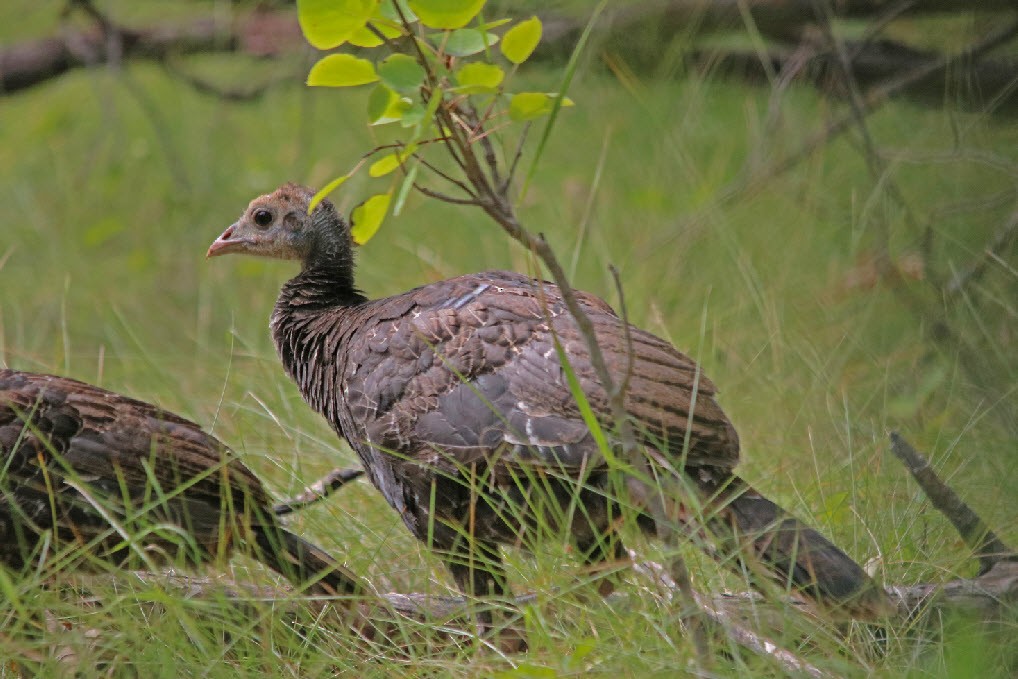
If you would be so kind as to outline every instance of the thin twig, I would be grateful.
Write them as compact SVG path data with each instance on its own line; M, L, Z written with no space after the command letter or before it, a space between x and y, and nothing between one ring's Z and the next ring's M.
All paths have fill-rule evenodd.
M909 227L918 232L918 223L911 208L898 184L887 173L887 167L883 158L878 152L866 121L867 115L864 109L864 100L854 75L851 60L842 40L835 34L831 24L831 9L825 0L812 0L814 11L827 41L834 53L845 89L848 94L849 108L863 144L864 156L872 178L877 183L883 183L887 192L902 210ZM879 225L878 266L884 274L890 269L890 237L886 220L881 219Z
M423 165L432 172L459 188L472 198L476 200L476 196L467 185L451 176L439 168L428 161L422 156L415 153L414 155L419 161Z
M508 191L511 185L523 153L524 146L533 122L527 122L521 132L516 151L506 177L503 183L499 188L499 193L505 198L507 198Z
M729 614L698 592L694 592L695 601L702 612L722 629L732 641L756 654L772 659L788 672L798 674L805 674L816 679L833 679L836 675L827 672L781 647L775 642L753 631L736 620ZM664 586L669 589L675 589L679 586L673 581L665 567L653 561L641 561L635 551L629 550L630 556L634 563L634 571L650 578L656 583Z
M936 509L942 513L954 526L980 563L980 574L984 574L991 570L995 564L1003 560L1017 560L1018 556L1011 548L1004 544L979 516L938 476L924 456L918 452L902 437L896 431L889 434L892 445L892 452L902 462Z
M479 141L484 151L484 160L489 169L492 183L499 187L503 182L500 172L496 153L490 139L490 131L484 132L484 126L485 120L480 119L471 105L468 104L459 106L464 112L465 119L475 123L475 131L472 135L472 138Z
M1018 237L1018 212L1014 212L1008 220L1006 224L998 230L984 249L982 255L978 259L963 270L957 273L944 287L945 296L950 300L959 295L968 285L982 277L992 260L994 255L998 256L1008 248Z
M278 516L283 516L317 503L329 497L332 493L360 477L364 474L364 470L356 468L337 468L310 485L301 493L293 497L282 500L273 507L273 513Z
M283 83L293 81L290 76L272 78L256 85L243 88L228 88L209 81L187 72L168 59L164 59L161 63L166 73L181 80L199 94L214 96L225 101L236 102L248 102L260 99L270 88Z
M461 205L480 206L483 204L477 199L463 199L450 196L430 189L415 182L412 187L422 194L448 203Z
M628 389L633 370L633 345L627 307L619 271L612 263L608 267L614 282L619 302L619 310L622 321L627 352L626 368L623 376L610 395L610 399L620 399L617 408L624 411L624 397Z
M970 63L978 60L989 52L1012 40L1018 33L1018 18L1004 24L978 42L955 54L932 60L878 86L871 88L864 96L861 104L863 115L869 115L909 86L938 72L945 71L956 63ZM849 129L856 120L856 112L848 112L812 135L795 150L758 171L744 173L719 192L716 204L724 204L739 196L743 197L762 191L768 182L790 170Z

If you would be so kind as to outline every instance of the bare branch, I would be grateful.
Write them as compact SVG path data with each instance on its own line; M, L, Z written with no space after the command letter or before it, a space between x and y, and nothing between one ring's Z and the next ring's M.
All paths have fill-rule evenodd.
M317 503L327 498L335 491L365 474L362 468L337 468L307 487L305 491L293 497L282 500L273 507L273 512L278 516L283 516Z
M527 122L523 128L517 146L517 148L507 174L503 183L499 188L499 192L502 197L506 199L520 161L527 138L532 125L532 122Z
M502 185L503 181L500 173L497 156L490 139L491 130L486 131L484 127L488 115L482 120L474 109L466 101L458 105L463 114L464 120L471 124L471 141L479 141L484 152L484 160L489 170L492 182L496 187Z
M161 63L168 74L182 81L200 94L209 95L229 102L247 102L254 101L260 98L270 89L279 84L291 82L292 78L288 75L273 78L261 83L240 88L231 88L225 87L199 77L186 71L167 59Z
M476 196L467 185L461 181L454 178L418 154L414 154L417 159L429 170L462 190L473 199L476 200Z
M988 573L1000 560L1018 560L1018 554L1004 544L976 513L936 474L925 457L918 452L902 437L896 432L890 432L892 452L905 466L935 507L951 522L980 562L980 574Z
M464 199L458 198L432 190L415 182L413 188L422 194L441 201L453 204L476 206L481 206L482 204L477 198L469 199Z
M1018 36L1018 20L1012 20L1004 23L981 40L956 54L922 61L904 73L888 80L866 92L860 105L861 113L868 116L912 85L937 74L942 74L954 65L978 61L989 52ZM745 197L762 191L770 181L792 169L846 131L857 121L858 111L852 111L838 118L807 138L798 148L758 170L748 172L734 180L719 193L718 203L726 203L737 197Z
M987 269L994 256L998 257L1018 239L1018 211L1012 215L1004 226L1000 228L983 250L983 255L963 270L957 273L946 285L944 291L949 300L959 295L971 283L979 280Z
M633 345L627 307L619 270L611 263L608 267L614 282L619 301L619 309L624 331L624 337L627 349L627 357L626 368L621 379L609 396L613 400L620 401L613 405L613 409L624 411L624 398L628 388L633 369ZM635 440L628 445L635 447ZM633 435L630 428L630 435Z
M836 675L826 672L782 647L775 642L753 631L734 618L731 614L708 598L696 592L695 597L698 605L704 614L721 628L732 641L756 654L771 658L780 665L785 671L797 674L805 674L816 679L833 679ZM634 571L669 589L677 589L676 584L662 565L652 561L640 561L636 552L629 550L630 556L634 563Z

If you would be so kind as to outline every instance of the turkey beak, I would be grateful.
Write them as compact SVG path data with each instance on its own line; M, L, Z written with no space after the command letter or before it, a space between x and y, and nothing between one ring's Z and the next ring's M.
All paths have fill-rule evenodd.
M235 223L226 229L210 246L206 255L207 258L223 255L248 249L252 243L251 239L237 236L238 224Z

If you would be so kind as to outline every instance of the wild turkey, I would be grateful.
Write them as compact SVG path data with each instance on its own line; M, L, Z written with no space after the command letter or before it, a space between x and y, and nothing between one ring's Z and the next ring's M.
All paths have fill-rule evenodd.
M612 533L617 510L611 495L605 461L570 391L555 345L556 336L596 416L611 427L608 399L592 368L586 346L555 285L513 273L492 271L445 280L371 302L355 287L353 243L347 226L328 200L308 213L313 190L290 183L252 201L242 216L209 247L208 257L239 253L301 261L302 271L284 285L271 318L271 332L284 366L304 397L359 454L371 480L417 538L440 550L461 590L476 595L503 595L506 591L498 544L526 544L534 525L538 490L566 507L578 497L580 506L568 528L590 562L612 559L623 553ZM740 457L736 431L714 398L715 388L693 361L663 340L630 325L632 357L629 352L623 323L603 300L582 292L578 298L593 324L615 380L631 370L625 405L641 444L680 467L700 496L708 526L730 556L764 564L781 583L788 583L823 604L860 617L876 617L889 610L886 596L858 565L833 544L752 489L732 472ZM554 525L564 512L544 511L541 520Z
M307 498L274 507L263 484L227 447L192 422L149 404L69 378L0 369L0 560L15 571L44 564L61 569L97 570L103 567L140 568L168 565L190 565L225 558L236 546L247 546L251 554L299 586L327 596L365 592L361 580L323 551L284 528L276 518Z

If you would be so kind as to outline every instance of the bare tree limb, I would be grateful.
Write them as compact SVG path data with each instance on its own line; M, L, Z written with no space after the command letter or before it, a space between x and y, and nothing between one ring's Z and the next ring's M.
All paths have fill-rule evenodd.
M173 26L154 26L138 29L115 26L120 50L116 58L120 60L163 60L172 56L221 52L228 53L241 52L261 56L297 49L303 42L292 12L256 12L231 24L209 18ZM112 56L108 48L108 31L112 23L105 28L97 23L93 28L77 31L66 31L62 35L20 42L0 49L0 95L8 95L36 85L75 69L109 63Z
M1007 223L998 230L983 251L983 255L964 269L960 271L946 284L944 291L948 299L955 298L964 291L967 286L981 278L995 257L999 257L1018 240L1018 211L1008 219Z
M305 491L295 496L281 501L273 507L273 513L279 517L307 507L327 498L334 492L349 483L363 476L365 470L358 468L339 468L332 471L306 488Z
M249 84L241 88L225 87L188 72L179 66L168 60L163 60L163 67L167 73L185 83L200 94L209 95L216 98L232 102L247 102L254 101L260 98L274 86L286 82L292 82L292 77L289 75L270 78L261 83Z
M905 466L935 507L939 511L952 523L981 564L980 575L986 574L1001 560L1018 560L1018 554L1002 542L977 514L937 475L927 460L896 432L890 432L892 452Z
M613 12L608 18L602 33L612 36L623 35L643 24L651 25L659 35L668 35L743 30L749 18L761 34L778 39L797 39L804 25L811 24L814 18L812 0L652 0L627 5ZM830 5L833 16L840 19L867 19L886 16L930 16L968 12L983 14L1006 12L1014 10L1014 4L1008 0L908 0L896 3L885 0L837 0ZM569 17L547 13L542 16L545 27L543 39L537 57L561 53L563 44L574 43L583 25Z
M395 648L407 645L406 634L454 643L473 637L470 609L478 603L462 597L417 593L388 593L358 604L357 616L342 615L329 618L329 625L335 632L347 628L350 633L363 638L367 629L374 632L374 642ZM975 578L928 584L889 586L887 591L904 615L916 622L945 611L974 613L988 619L998 618L1010 611L1018 610L1018 561L1000 561L988 572ZM281 616L290 617L302 611L319 612L329 603L328 599L298 595L288 584L256 585L219 576L203 577L157 572L136 572L129 574L78 576L81 585L93 580L106 590L115 588L120 602L128 595L124 588L125 578L133 577L146 585L158 585L176 600L231 600L234 607L251 606L253 615L259 603L268 603ZM760 594L749 592L706 596L696 593L697 604L733 642L755 653L769 657L790 673L821 677L830 676L803 657L787 650L767 637L781 632L787 607L812 616L809 606L796 599L772 602L777 609L775 616L765 615ZM634 571L666 590L675 591L676 586L663 565L650 561L641 561L632 553ZM518 607L535 601L534 595L524 595L513 600ZM102 599L82 598L82 609L92 607ZM144 599L138 605L153 606L152 600ZM76 584L74 592L81 594L82 588Z
M804 674L815 679L831 679L835 676L819 668L782 647L778 644L746 626L724 607L718 605L711 599L696 592L695 597L702 612L718 626L732 641L758 655L770 658L782 667L785 671L797 674ZM661 564L651 561L640 561L636 552L630 550L630 556L634 563L633 569L637 573L649 578L657 584L673 590L678 587Z

